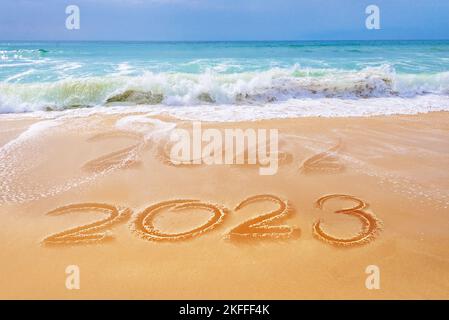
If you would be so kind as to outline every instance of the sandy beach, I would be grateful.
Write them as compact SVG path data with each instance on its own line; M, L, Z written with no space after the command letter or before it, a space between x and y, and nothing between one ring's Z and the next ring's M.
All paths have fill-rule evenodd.
M279 169L275 175L262 176L255 165L174 165L169 162L169 131L175 127L190 130L192 123L163 115L155 116L137 112L50 119L2 115L0 121L0 299L35 298L81 299L85 298L140 299L449 299L449 112L439 112L414 115L332 118L315 117L244 122L202 122L203 128L276 128L279 132ZM365 269L370 265L378 265L381 275L380 290L367 290ZM80 290L67 290L65 269L69 264L80 267ZM252 225L248 221L265 224L265 232ZM97 222L93 228L69 229ZM145 229L145 223L151 223L153 229ZM270 220L264 215L278 216Z

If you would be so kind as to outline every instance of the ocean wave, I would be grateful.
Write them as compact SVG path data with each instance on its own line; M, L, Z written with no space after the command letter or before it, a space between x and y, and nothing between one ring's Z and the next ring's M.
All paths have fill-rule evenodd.
M25 59L33 59L44 56L50 51L43 49L11 49L1 50L0 48L0 61L18 60Z
M399 74L390 66L370 67L355 71L331 69L303 69L297 66L290 68L274 68L264 71L225 74L212 71L208 71L200 74L167 72L163 73L154 73L148 72L138 76L127 76L129 67L124 63L118 73L102 77L70 78L63 80L51 82L16 83L0 82L0 113L13 113L33 111L48 111L97 106L163 105L170 106L222 105L261 105L281 103L292 100L333 98L344 99L361 99L395 97L411 97L430 94L435 95L449 95L449 72L430 74ZM78 67L70 65L72 69Z

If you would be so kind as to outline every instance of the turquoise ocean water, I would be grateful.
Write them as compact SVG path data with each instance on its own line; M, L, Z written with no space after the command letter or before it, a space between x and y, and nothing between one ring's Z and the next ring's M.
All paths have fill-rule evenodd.
M205 112L229 118L228 111L252 114L257 117L298 116L318 115L325 116L409 113L449 110L449 41L310 41L306 42L0 42L0 113L14 113L91 108L135 108L144 106L174 112L200 114Z

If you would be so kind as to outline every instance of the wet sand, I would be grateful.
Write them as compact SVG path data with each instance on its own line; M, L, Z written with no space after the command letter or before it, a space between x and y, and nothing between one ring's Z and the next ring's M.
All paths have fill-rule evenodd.
M0 116L0 298L50 298L73 299L91 298L198 299L414 299L449 299L449 113L440 112L420 115L355 118L307 118L231 123L203 123L203 128L274 128L279 130L279 169L276 175L261 176L258 165L173 165L168 161L169 133L174 127L190 129L192 123L161 116L153 118L144 114L96 115L49 120ZM67 290L65 269L69 264L80 267L80 290ZM365 268L374 264L380 269L380 290L367 290Z

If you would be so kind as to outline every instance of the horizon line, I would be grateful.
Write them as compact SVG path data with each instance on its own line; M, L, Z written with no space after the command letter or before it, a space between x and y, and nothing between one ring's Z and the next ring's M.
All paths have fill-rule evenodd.
M350 41L417 41L449 41L449 38L443 38L439 39L306 39L296 39L272 40L268 39L262 40L147 40L139 39L117 40L113 40L91 39L92 40L80 39L75 40L71 39L63 39L65 40L57 39L46 40L38 39L0 39L0 42L25 42L23 41L32 42L157 42L161 43L180 42L247 42L315 42L320 41L327 42Z

